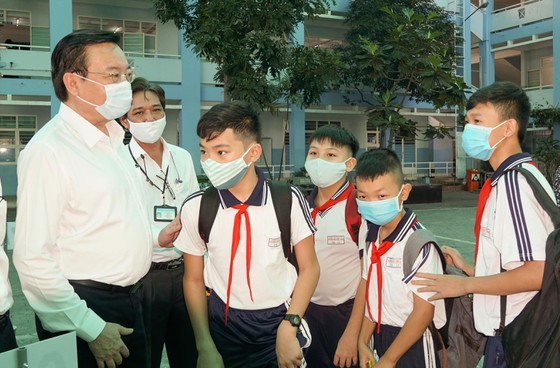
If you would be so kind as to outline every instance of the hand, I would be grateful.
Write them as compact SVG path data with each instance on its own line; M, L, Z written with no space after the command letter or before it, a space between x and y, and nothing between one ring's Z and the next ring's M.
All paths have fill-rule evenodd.
M464 269L467 265L459 251L454 248L447 246L442 246L441 249L445 257L446 263L461 270L465 270Z
M336 351L334 357L334 365L337 367L350 367L356 365L358 361L358 357L357 346L358 340L357 336L352 336L345 332L339 340Z
M175 219L163 228L160 232L158 238L158 242L161 247L165 248L169 248L173 247L173 243L177 237L182 227L180 221L179 214Z
M373 352L368 345L363 343L359 343L358 345L359 363L359 367L362 368L370 368L371 366L371 362L375 362L375 360Z
M197 363L197 368L206 368L210 367L215 368L224 368L223 360L221 356L218 351L214 347L214 349L203 352L199 352Z
M118 365L122 364L124 358L127 358L130 354L128 349L122 340L120 335L128 335L133 332L133 328L126 328L118 324L107 322L100 335L94 340L88 343L88 345L96 360L98 368L114 368Z
M419 288L417 292L431 292L436 293L427 300L432 301L450 297L456 297L468 294L465 283L470 278L461 276L434 274L422 273L418 272L413 280L411 281L413 285L423 285L424 287Z
M293 368L301 366L303 359L303 354L298 340L296 336L297 329L291 325L288 321L282 321L278 329L277 334L276 350L279 368Z

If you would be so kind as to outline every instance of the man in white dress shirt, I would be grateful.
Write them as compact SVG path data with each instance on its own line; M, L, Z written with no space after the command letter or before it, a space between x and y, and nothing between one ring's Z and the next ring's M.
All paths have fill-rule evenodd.
M58 114L39 130L20 155L18 163L18 208L16 220L14 263L20 278L23 291L36 314L37 334L43 339L68 331L75 331L78 337L78 367L148 367L147 350L140 295L136 292L151 263L152 235L144 204L144 193L138 181L127 150L122 143L124 132L115 120L128 111L132 97L130 82L135 76L123 52L118 46L119 36L110 31L80 30L67 35L57 44L52 53L52 80L57 97L62 101Z
M129 161L136 169L139 182L147 188L146 201L153 235L157 236L161 230L175 218L178 210L187 196L199 190L196 174L190 152L168 143L161 137L166 125L165 101L165 92L160 86L143 78L136 78L132 83L133 100L129 111L119 122L130 131L133 137L128 145ZM197 352L194 335L184 299L183 286L184 269L182 252L173 247L160 247L158 239L154 239L152 263L149 271L144 280L142 288L144 318L150 349L151 368L160 368L164 343L171 368L197 367Z
M3 243L6 232L7 206L7 202L2 196L2 187L0 181L0 353L17 348L17 343L15 337L14 330L9 315L9 311L13 304L13 300L11 287L8 276L9 266L8 258L4 250Z

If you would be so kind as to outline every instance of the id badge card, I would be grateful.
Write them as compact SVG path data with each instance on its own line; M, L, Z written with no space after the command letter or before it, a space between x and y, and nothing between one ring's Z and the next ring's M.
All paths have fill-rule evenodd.
M162 206L154 206L154 221L161 222L170 222L174 220L177 215L177 207L165 205L160 205Z

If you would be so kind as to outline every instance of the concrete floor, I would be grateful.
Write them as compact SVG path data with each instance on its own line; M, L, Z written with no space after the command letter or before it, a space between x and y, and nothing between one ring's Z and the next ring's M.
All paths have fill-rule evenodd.
M417 215L421 223L434 233L442 245L454 246L472 263L474 248L474 238L473 229L478 193L472 193L464 191L443 191L443 198L441 203L423 204L410 205ZM16 327L16 337L20 346L37 341L34 322L34 314L27 302L21 290L19 280L12 265L9 274L14 296L14 305L11 311L11 316L13 323ZM16 216L12 207L8 216L9 221ZM165 356L161 368L167 368L168 364ZM11 260L11 251L7 252Z

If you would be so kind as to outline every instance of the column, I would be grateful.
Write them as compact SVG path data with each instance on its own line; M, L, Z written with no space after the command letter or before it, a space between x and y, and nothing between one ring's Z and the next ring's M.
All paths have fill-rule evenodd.
M49 0L49 16L50 38L51 52L58 42L66 35L72 32L73 28L72 21L73 18L72 13L72 0ZM57 114L60 106L60 102L55 94L54 89L52 89L50 98L51 102L51 117Z
M489 1L488 6L484 9L480 9L483 13L483 39L480 44L480 59L481 87L487 86L495 82L495 70L494 53L490 50L492 49L490 28L492 13L494 9L493 1Z
M290 164L293 165L293 171L296 171L304 165L306 156L305 145L305 110L293 104L290 104L289 125L289 131L290 135L289 143L290 153L289 151ZM297 26L294 32L293 39L294 44L304 44L304 27L302 23Z
M553 41L552 39L553 47L553 98L552 105L556 107L560 106L560 4L557 0L552 2L553 10L553 20L552 24L553 34ZM553 133L555 139L560 140L560 122L556 122L554 126Z

